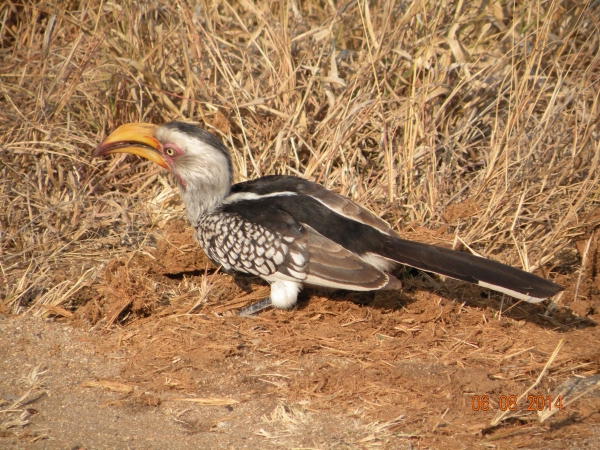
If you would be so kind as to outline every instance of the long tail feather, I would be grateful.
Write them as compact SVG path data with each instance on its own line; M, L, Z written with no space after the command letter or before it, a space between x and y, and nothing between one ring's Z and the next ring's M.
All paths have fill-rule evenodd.
M561 286L541 277L495 261L465 253L417 242L400 239L390 239L390 245L386 248L384 256L399 263L411 266L426 271L479 285L532 303L536 303L553 296L563 290Z

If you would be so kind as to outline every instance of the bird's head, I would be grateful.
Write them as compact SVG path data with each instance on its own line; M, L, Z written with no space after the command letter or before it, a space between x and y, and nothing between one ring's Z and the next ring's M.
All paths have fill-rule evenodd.
M219 203L228 194L232 177L231 157L227 149L220 140L210 133L193 124L181 122L170 122L162 125L142 123L132 123L120 126L101 143L94 152L94 156L101 156L117 153L129 153L143 157L167 169L173 174L182 194L190 220L198 217L195 213L202 213Z

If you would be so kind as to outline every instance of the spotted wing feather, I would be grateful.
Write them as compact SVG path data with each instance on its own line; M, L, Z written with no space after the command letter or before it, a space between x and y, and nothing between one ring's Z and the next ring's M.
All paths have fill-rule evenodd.
M307 276L308 264L310 256L306 247L302 245L306 232L301 226L283 215L284 220L278 223L278 229L270 229L259 223L245 219L234 213L222 212L206 215L200 220L196 229L196 238L207 255L215 264L221 265L226 272L239 272L259 276L269 281L281 280L299 282L304 282ZM286 230L285 236L279 231Z
M253 223L233 214L218 213L206 215L200 220L196 229L196 238L209 258L216 263L222 265L225 270L252 274L258 276L268 276L278 271L278 267L282 265L289 256L289 244L277 232L273 232L258 224Z

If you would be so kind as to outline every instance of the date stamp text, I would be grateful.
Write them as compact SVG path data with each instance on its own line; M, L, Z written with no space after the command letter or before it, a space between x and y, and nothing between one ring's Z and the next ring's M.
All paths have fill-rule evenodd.
M496 401L487 395L474 395L472 398L471 404L473 411L487 411L493 409L493 403L497 403L499 409L502 411L508 410L513 411L517 410L517 396L513 395L500 395ZM541 411L546 409L551 410L557 408L562 411L563 407L562 400L562 396L552 397L553 396L532 395L528 395L526 411Z

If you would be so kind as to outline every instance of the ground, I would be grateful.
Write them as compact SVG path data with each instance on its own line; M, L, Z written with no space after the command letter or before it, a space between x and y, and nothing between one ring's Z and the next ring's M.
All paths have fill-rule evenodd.
M573 394L563 396L563 409L542 423L526 398L520 401L516 417L490 424L510 395L519 396L534 384L527 396L555 396L563 382L578 377L597 382L600 307L598 300L587 305L583 319L562 304L550 312L546 306L512 302L472 286L450 280L444 283L416 273L400 274L406 286L402 292L355 293L306 290L296 311L267 311L253 318L239 318L234 310L266 295L269 289L257 280L237 280L214 269L193 242L191 232L183 221L175 221L149 241L155 244L113 261L104 269L104 276L78 295L95 297L73 314L58 308L51 319L6 315L0 316L0 348L8 350L0 361L1 448L470 448L479 445L492 448L533 448L598 447L600 443L600 397L597 389L567 405ZM489 410L473 410L484 405L483 396L489 397ZM550 359L550 364L538 385L534 383ZM555 359L552 353L563 342Z

